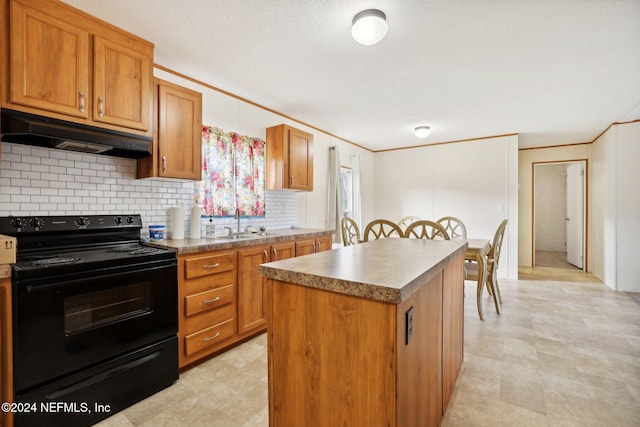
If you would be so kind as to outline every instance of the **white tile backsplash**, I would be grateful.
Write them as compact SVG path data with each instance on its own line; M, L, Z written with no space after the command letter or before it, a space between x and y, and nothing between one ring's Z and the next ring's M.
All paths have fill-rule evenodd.
M189 236L190 224L188 210L192 205L194 196L194 185L192 181L156 178L136 179L136 160L59 150L2 142L2 159L0 163L0 216L132 214L142 214L144 235L149 224L168 224L167 208L183 204L187 209L185 235ZM264 225L267 229L289 228L296 223L297 214L295 193L287 190L267 190L265 200L266 215L262 218L241 218L240 224L243 231L247 225L257 228ZM237 227L237 221L232 218L214 218L217 234L224 234L224 226ZM208 218L203 217L200 225L203 236Z

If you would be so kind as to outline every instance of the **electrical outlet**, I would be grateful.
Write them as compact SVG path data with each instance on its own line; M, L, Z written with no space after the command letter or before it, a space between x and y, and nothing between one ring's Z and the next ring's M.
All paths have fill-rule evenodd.
M413 307L410 307L405 314L406 320L406 343L404 344L408 345L413 334Z

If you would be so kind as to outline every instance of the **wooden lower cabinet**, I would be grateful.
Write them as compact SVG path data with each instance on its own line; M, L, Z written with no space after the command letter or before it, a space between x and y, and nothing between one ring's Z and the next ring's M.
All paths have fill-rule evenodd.
M238 250L238 280L237 303L238 310L237 323L238 335L250 334L258 330L266 329L267 311L266 278L259 274L258 266L266 262L275 261L295 257L295 242L288 242L269 245L262 245Z
M179 362L181 368L198 361L205 357L229 347L239 341L266 330L267 326L267 306L266 279L259 274L258 266L263 263L291 258L296 255L296 241L292 240L283 242L258 245L229 250L225 250L179 255L178 259L179 289ZM326 248L327 237L330 249L331 235L310 239L319 248Z
M237 250L226 250L192 255L180 255L178 259L179 289L178 295L179 301L178 311L179 315L179 365L183 367L219 350L230 343L235 333L236 306L235 301L237 262Z
M295 243L295 256L301 256L321 252L327 250L331 250L332 246L332 236L331 235L327 236L324 236L313 238L297 240Z

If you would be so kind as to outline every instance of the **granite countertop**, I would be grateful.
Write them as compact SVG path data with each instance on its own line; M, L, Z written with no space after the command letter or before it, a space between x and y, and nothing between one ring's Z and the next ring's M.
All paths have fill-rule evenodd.
M455 257L463 253L467 246L466 240L436 240L397 238L387 238L378 240L295 258L260 265L260 273L269 278L309 287L331 291L388 303L397 304L407 299L434 276Z
M267 243L275 243L297 239L319 237L333 234L335 230L316 229L303 228L299 229L281 229L269 230L265 236L258 233L252 234L248 237L237 239L227 239L222 236L218 238L208 238L175 240L165 239L161 241L144 243L145 245L150 246L176 250L179 255L184 254L189 254L226 249L231 249L252 246Z
M0 279L11 278L11 265L9 264L1 264L0 267Z

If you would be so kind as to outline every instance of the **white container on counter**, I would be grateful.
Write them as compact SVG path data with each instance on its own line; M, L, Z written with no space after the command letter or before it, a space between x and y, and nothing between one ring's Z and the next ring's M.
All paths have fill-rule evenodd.
M168 238L175 240L180 240L184 239L185 233L185 209L181 206L176 207L169 208L169 223Z
M204 210L199 206L196 205L191 208L191 215L190 234L190 238L195 239L199 239L201 236L201 217Z

